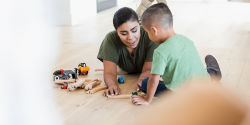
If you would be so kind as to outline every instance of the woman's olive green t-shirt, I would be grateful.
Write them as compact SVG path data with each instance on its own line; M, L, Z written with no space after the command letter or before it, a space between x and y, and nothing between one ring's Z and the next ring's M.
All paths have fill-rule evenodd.
M109 32L104 39L101 44L97 58L101 61L106 60L113 62L118 65L121 69L129 73L137 73L142 72L142 69L145 62L152 62L153 58L153 54L154 50L158 47L158 45L150 40L146 31L141 27L140 28L140 37L139 42L135 50L133 58L131 55L128 50L126 45L122 42L116 31Z

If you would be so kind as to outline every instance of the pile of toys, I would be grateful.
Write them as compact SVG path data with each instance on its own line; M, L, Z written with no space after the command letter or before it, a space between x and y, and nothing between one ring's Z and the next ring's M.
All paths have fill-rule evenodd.
M100 86L102 80L98 79L84 78L78 78L78 76L83 75L87 75L90 69L86 64L87 63L80 63L78 66L78 68L74 68L74 71L70 70L62 70L64 69L56 70L53 74L53 79L56 84L60 84L61 85L61 89L66 89L69 91L73 91L77 89L77 88L81 88L87 90L86 94L92 94L98 91L102 90L107 89L107 86ZM118 79L119 84L120 83L124 83L124 79L121 75Z

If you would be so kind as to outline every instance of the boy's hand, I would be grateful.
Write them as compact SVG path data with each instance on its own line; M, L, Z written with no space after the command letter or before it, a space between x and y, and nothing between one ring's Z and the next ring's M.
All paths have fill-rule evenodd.
M116 85L111 85L113 86L109 86L108 89L104 90L103 92L103 96L106 96L111 95L112 96L120 94L120 88Z
M151 104L147 101L146 100L144 97L140 96L138 96L134 95L133 97L132 95L132 103L135 105L148 105Z
M138 80L135 85L136 91L139 91L141 87L142 81L143 80Z

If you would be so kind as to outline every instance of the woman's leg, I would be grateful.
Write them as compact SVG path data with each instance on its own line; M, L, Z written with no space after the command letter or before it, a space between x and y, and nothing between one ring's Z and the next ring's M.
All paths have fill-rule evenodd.
M162 93L167 91L168 90L165 85L163 81L159 81L159 84L158 85L154 96L157 96ZM142 82L141 89L146 95L147 92L147 85L149 78L145 78Z

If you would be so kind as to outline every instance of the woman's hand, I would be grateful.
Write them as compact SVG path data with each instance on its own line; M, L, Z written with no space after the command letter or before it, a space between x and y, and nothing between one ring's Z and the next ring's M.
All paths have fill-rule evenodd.
M136 83L135 86L136 90L139 91L141 87L142 81L140 78Z
M140 96L138 96L134 95L133 97L132 95L132 103L135 105L148 105L151 104L147 101L146 100L144 97Z
M113 86L109 86L108 89L104 90L103 92L103 96L107 96L111 95L111 96L120 94L120 90L121 91L119 87L116 85L111 85Z

